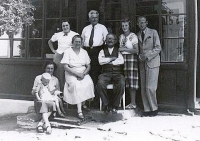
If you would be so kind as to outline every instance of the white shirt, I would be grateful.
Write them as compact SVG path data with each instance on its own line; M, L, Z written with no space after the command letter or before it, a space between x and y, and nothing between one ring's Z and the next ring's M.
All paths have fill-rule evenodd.
M108 34L107 28L103 25L98 23L94 26L94 34L93 43L93 47L100 46L103 44L106 39L106 35ZM89 41L92 29L92 25L91 24L87 26L83 29L82 34L83 35L81 35L84 41L84 46L89 47Z
M56 53L62 54L67 48L72 47L72 39L75 35L79 35L79 34L75 32L70 30L70 32L66 35L68 36L64 36L64 32L63 31L61 32L56 33L51 37L51 41L53 42L58 41L58 47L56 51L58 52Z
M99 61L100 66L101 65L108 64L111 60L111 58L107 57L105 57L104 50L102 49L99 53L98 59ZM124 59L121 53L119 51L118 56L118 58L110 63L112 63L112 65L119 65L124 64ZM112 54L112 52L114 48L115 47L111 48L108 48L109 53Z
M133 46L136 44L138 44L138 38L134 33L130 33L126 38L124 34L123 34L120 35L119 39L120 47L123 46L121 47L125 46L130 49L133 49ZM122 52L122 54L130 54L132 53L126 52Z

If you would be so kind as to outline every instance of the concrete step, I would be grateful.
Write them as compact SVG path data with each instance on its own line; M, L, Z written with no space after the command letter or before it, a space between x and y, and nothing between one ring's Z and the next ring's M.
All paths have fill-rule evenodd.
M76 126L83 126L87 124L87 125L91 123L92 124L97 123L102 124L110 122L116 122L114 121L124 120L131 117L136 116L137 116L137 114L135 110L118 110L116 114L108 113L107 114L102 111L100 111L97 109L93 109L89 112L83 112L85 119L83 120L78 119L77 116L77 109L65 109L67 115L65 118L59 117L51 118L50 120L51 124L55 126L56 127L62 128L65 124L68 129L69 125ZM17 117L17 123L19 127L31 129L35 129L37 125L37 124L41 118L41 117L36 114L34 110L34 106L30 107L29 106L27 114L20 116Z

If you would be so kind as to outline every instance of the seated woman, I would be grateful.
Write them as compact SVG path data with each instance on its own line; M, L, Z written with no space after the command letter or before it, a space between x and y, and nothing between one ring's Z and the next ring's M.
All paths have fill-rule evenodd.
M37 114L41 114L42 116L42 118L40 122L38 123L37 130L40 133L44 132L44 128L45 126L47 131L46 133L50 134L51 132L51 127L48 119L53 112L54 114L57 110L59 112L58 114L63 117L64 117L65 112L64 110L62 101L57 95L55 96L56 98L59 102L60 103L56 106L55 102L46 100L47 101L42 101L38 99L36 94L39 92L39 89L42 83L42 75L38 75L35 79L34 84L32 90L32 94L36 96L35 103L34 102L35 108L35 110ZM53 76L53 73L56 66L54 62L50 61L49 61L44 64L44 68L45 72L50 74L51 76L51 78L48 84L48 90L49 90L51 94L56 93L60 90L59 82L57 78Z
M64 53L63 60L62 58L61 62L64 66L65 72L65 80L66 80L64 88L64 96L63 100L72 105L77 104L78 118L83 119L85 119L84 118L81 107L81 103L85 101L94 97L94 85L92 80L88 73L89 73L90 69L90 59L87 52L83 49L82 48L81 49L83 40L81 36L77 35L75 35L72 39L72 44L73 44L72 48L67 49Z

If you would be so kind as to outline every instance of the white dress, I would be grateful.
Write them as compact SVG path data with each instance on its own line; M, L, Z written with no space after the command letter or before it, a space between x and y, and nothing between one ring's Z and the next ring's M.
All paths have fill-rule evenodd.
M65 81L64 92L64 96L63 100L70 104L77 104L82 102L86 100L94 97L94 85L92 80L90 76L86 74L83 80L77 80L77 78L66 71L65 72ZM90 63L90 59L87 52L83 49L81 48L79 53L78 55L74 52L72 48L68 48L64 53L63 59L61 61L62 64L68 64L74 71L78 72L83 73L86 68L85 65Z

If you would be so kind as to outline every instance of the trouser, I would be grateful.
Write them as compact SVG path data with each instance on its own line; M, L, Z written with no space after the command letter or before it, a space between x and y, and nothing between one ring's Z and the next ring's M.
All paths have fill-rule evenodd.
M125 79L123 75L119 73L114 73L110 72L112 73L104 73L100 75L95 89L96 89L97 94L99 95L102 101L103 105L104 106L111 105L117 107L118 107L122 96L124 92L125 84ZM111 100L110 101L107 93L107 85L109 84L113 84L113 93L111 97L113 99Z
M60 83L60 88L63 93L64 88L65 80L64 66L63 68L63 65L59 62L62 60L63 56L63 54L61 54L55 53L54 55L54 59L53 60L57 67L54 71L55 75L55 77L57 77Z
M141 87L141 93L144 109L145 112L154 111L158 109L158 107L156 95L157 86L158 82L159 68L159 67L154 68L150 68L146 65L145 67L145 63L140 63L140 71Z
M92 48L88 47L84 47L84 48L88 53L89 56L91 60L90 66L91 64L91 69L89 73L89 74L91 77L93 81L94 85L96 85L98 80L98 76L100 75L101 71L101 66L99 64L98 57L99 53L102 48L101 46L97 46L99 47L94 47Z

